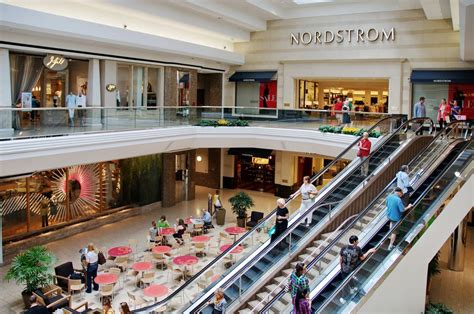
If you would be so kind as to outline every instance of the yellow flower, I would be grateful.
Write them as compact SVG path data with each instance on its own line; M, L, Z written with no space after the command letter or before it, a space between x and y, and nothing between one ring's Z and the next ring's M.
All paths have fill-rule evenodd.
M219 121L218 119L218 125L220 125L224 126L228 124L228 121L224 119L220 119Z

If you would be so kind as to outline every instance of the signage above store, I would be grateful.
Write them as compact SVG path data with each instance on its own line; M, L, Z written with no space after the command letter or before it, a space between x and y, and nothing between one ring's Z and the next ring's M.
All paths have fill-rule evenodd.
M366 30L362 29L348 29L333 31L328 30L324 31L306 32L291 33L290 37L291 45L302 45L306 46L312 44L316 45L331 44L341 44L345 42L352 43L377 42L395 41L395 29L393 26L390 30L370 28Z
M48 55L43 59L43 63L45 67L51 70L56 71L61 71L67 68L68 66L68 61L65 57L57 55Z
M265 165L269 164L269 159L267 158L256 157L252 157L252 163L256 164Z
M107 84L106 86L106 90L110 92L112 92L116 90L116 85L114 84Z

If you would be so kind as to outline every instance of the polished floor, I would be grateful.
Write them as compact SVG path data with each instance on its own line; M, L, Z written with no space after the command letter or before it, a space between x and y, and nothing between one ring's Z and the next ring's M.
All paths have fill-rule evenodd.
M440 263L441 273L433 277L430 293L430 303L444 303L456 313L460 313L467 314L474 313L474 227L468 227L467 246L466 244L464 271L453 271L448 269L448 262L450 246L449 240L446 242L441 250Z
M80 257L78 250L86 246L89 242L93 242L97 248L127 245L129 238L138 240L137 259L142 258L147 247L146 234L152 219L156 219L165 214L170 222L174 222L176 218L194 216L200 214L200 208L207 207L207 193L212 193L212 189L197 187L195 200L182 202L170 208L157 208L145 214L129 218L117 223L108 225L57 241L48 244L47 246L57 257L56 265L72 260L75 266L80 267ZM22 288L14 283L1 281L0 313L21 313L23 305L20 295ZM253 209L267 213L274 209L277 196L267 193L252 191L246 191L254 199L255 205ZM135 286L133 279L126 279L123 284L118 286L113 303L114 308L118 310L119 302L128 301L127 290L137 293L141 293L140 289ZM235 215L231 212L228 200L236 191L223 189L221 193L224 208L228 209L226 215L226 226L235 225ZM99 300L98 291L88 295L74 296L74 304L87 300L92 307L99 307ZM206 257L200 260L199 264L194 267L194 272L205 266L218 252L213 252ZM156 283L168 284L167 272L157 273ZM8 265L0 267L0 275L3 279L5 273L8 269ZM169 286L172 291L179 286L179 282L173 281ZM295 201L289 208L293 213L298 205ZM218 234L219 229L213 231L214 235Z

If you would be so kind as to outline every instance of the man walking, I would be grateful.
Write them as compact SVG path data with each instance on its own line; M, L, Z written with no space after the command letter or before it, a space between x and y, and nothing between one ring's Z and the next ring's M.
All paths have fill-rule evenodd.
M361 163L361 175L365 177L368 177L369 165L368 159L370 154L371 148L371 143L369 139L368 140L369 135L366 131L365 133L364 131L362 140L358 143L359 150L357 154L357 155L360 159Z
M401 220L403 212L411 208L413 204L409 204L405 207L401 199L403 195L402 189L397 187L394 193L388 196L386 200L387 212L387 216L390 222L390 230L397 222ZM393 249L396 238L396 232L391 233L390 243L388 249L391 250Z
M406 165L402 165L401 169L400 170L396 175L397 183L397 187L401 189L403 194L402 200L405 207L409 204L410 193L414 191L410 184L409 179L408 173L410 168Z
M425 102L425 97L420 97L418 102L414 104L413 118L417 118L426 117L426 108L424 104ZM423 135L422 124L419 129L415 134L418 135Z
M349 276L353 272L356 267L358 262L363 260L370 254L376 252L375 248L370 249L364 254L361 249L358 245L359 241L358 237L356 235L352 235L349 239L349 245L347 245L341 249L340 254L341 278L343 280ZM343 295L350 295L354 294L357 290L357 280L354 276L343 289ZM340 302L344 304L347 301L341 297Z

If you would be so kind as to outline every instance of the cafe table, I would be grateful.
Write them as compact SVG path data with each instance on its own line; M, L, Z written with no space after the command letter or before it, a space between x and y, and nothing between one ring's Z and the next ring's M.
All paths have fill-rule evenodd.
M159 245L161 246L156 246L152 248L152 253L155 254L159 254L164 255L169 253L173 249L169 246L165 245ZM162 267L159 269L164 270L166 270L167 269L166 260L164 256L163 259L161 263L157 264L157 269L159 264Z
M145 296L149 297L153 297L155 300L156 303L157 299L166 295L169 293L169 288L163 285L153 284L144 289L143 292Z
M176 232L174 228L169 227L167 228L160 228L159 233L159 234L163 236L163 244L166 245L168 244L167 236L171 236L172 235Z
M131 253L132 253L132 248L127 246L119 246L117 247L113 247L108 250L108 255L114 257L116 257L128 255Z
M211 238L209 236L201 235L200 236L196 236L192 237L191 241L194 243L205 243L209 242ZM206 255L207 254L203 252L199 252L195 255L201 257Z
M245 233L247 230L244 228L236 226L232 226L234 227L228 227L223 230L230 235L233 235L234 237L234 242L236 242L236 239L237 235Z
M183 277L185 281L188 276L187 275L188 270L187 268L188 266L192 266L198 263L198 261L199 261L197 257L192 255L183 255L181 256L176 257L173 259L173 263L176 265L184 268L183 271Z
M231 264L226 264L227 269L235 263L235 255L240 253L243 251L243 247L240 245L237 246L229 252L232 258L232 262L229 263ZM223 252L227 250L227 249L232 246L229 244L225 244L227 245L223 245L220 247L220 251Z
M100 285L115 284L118 280L118 275L110 273L101 273L96 276L94 280L95 283Z

